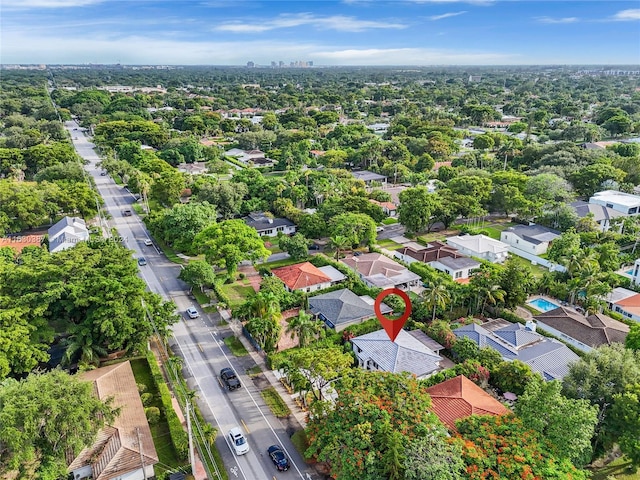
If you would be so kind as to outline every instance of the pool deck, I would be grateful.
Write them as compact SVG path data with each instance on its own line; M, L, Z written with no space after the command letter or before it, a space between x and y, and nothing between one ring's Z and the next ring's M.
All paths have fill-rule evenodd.
M569 308L573 310L576 310L574 306L570 305L566 302L564 302L558 299L544 295L534 295L527 299L526 304L537 310L535 306L529 304L537 299L541 299L551 303L555 305L562 306ZM525 318L531 318L532 316L529 311L530 317L522 317ZM528 311L522 307L522 310ZM546 313L541 311L540 313Z

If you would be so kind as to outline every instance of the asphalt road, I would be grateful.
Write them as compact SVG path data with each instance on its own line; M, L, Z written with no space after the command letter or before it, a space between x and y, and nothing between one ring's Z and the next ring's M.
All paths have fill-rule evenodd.
M239 361L229 351L222 341L223 332L216 326L219 319L218 314L207 314L199 309L202 317L192 320L188 319L184 311L194 303L188 298L188 286L177 279L181 267L171 262L153 246L144 246L144 240L150 238L144 225L137 215L123 216L122 210L135 202L135 198L124 188L118 185L108 176L101 176L102 171L96 164L100 159L94 150L94 145L73 120L64 124L70 133L77 152L88 162L84 169L92 176L105 203L105 208L112 218L108 221L109 227L115 227L127 248L133 250L134 257L144 256L148 265L140 267L140 275L146 282L150 290L175 303L182 314L182 321L173 326L173 335L168 342L175 353L184 359L183 372L188 385L199 394L197 401L205 419L219 429L216 444L231 479L258 480L274 480L299 478L309 480L319 478L314 470L307 467L293 445L281 421L273 415ZM247 454L238 457L232 451L226 437L229 429L239 425L243 430L251 448ZM291 467L288 472L278 472L266 453L267 448L274 444L281 445L290 459ZM242 389L228 393L219 383L218 374L221 369L230 366L234 368L242 383Z

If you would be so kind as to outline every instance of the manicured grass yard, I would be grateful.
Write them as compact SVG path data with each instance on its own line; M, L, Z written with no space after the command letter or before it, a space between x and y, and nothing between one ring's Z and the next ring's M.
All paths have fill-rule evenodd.
M398 223L398 219L397 218L387 217L389 218L385 218L382 222L382 224L387 225L395 224Z
M162 413L159 423L150 426L152 435L160 463L155 466L156 474L160 474L168 469L174 469L183 465L177 458L171 439L157 388L151 374L146 358L130 360L136 383L143 384L147 387L145 393L152 393L153 399L148 406L154 406L159 408Z
M237 282L230 284L222 284L222 291L229 297L230 303L229 307L233 308L244 303L249 296L255 292L253 288L254 287L242 285Z
M275 416L280 418L289 416L291 412L289 408L275 389L274 387L270 387L261 391L261 395Z
M303 262L306 260L296 260L289 258L285 259L256 265L257 270L260 266L264 266L269 268L272 269L285 266L291 265L297 263Z
M229 336L224 339L224 342L234 355L239 357L242 356L247 356L248 352L240 340L234 336Z
M523 265L528 265L531 269L533 276L537 278L542 276L542 275L549 270L539 265L533 265L527 260L521 257L512 254L511 257L516 263Z
M395 249L400 247L401 245L395 242L390 239L381 239L376 242L379 247L390 249L390 250Z

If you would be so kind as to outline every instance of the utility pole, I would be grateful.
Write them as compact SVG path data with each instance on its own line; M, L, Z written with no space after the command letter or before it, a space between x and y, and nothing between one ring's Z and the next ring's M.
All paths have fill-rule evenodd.
M136 427L136 431L137 435L140 458L142 469L144 480L148 480L147 479L146 471L144 461L143 447L141 441L140 435L140 431L138 427Z
M192 474L196 475L195 474L196 469L195 466L195 461L193 440L191 424L191 418L190 416L191 404L188 398L185 401L186 405L187 423L188 434L189 446L189 456L192 470Z

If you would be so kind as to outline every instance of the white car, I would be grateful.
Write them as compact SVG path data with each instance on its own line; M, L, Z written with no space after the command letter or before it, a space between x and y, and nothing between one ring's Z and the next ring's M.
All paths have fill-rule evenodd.
M144 240L144 245L147 246L151 246L153 244L151 240L147 238L147 239Z
M379 233L384 231L384 227L382 226L377 226L376 228L376 232L378 232Z
M228 435L228 439L236 455L241 455L245 454L249 452L249 445L240 428L241 427L234 427L229 431Z
M190 319L194 319L199 317L200 315L198 311L197 311L195 307L189 307L186 311L187 314Z

